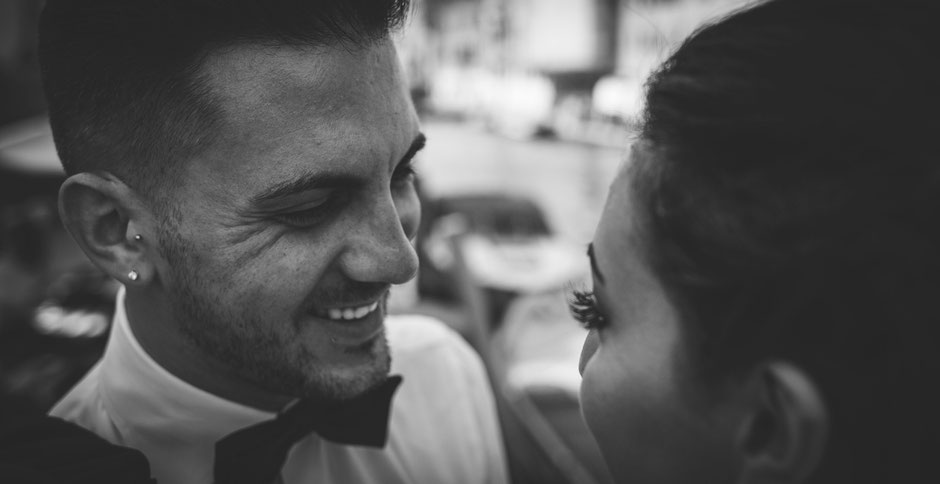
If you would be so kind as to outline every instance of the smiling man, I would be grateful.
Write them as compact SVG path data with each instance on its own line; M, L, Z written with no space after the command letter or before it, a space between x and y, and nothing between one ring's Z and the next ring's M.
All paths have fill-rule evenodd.
M411 161L424 142L389 33L405 19L407 1L253 1L52 0L44 13L41 28L41 58L56 145L69 177L60 190L61 216L75 239L94 263L123 283L108 348L101 362L53 410L53 414L77 422L111 441L144 451L159 483L505 482L505 464L492 395L479 359L460 338L435 321L414 317L385 317L385 303L391 286L409 281L418 270L412 242L421 216Z

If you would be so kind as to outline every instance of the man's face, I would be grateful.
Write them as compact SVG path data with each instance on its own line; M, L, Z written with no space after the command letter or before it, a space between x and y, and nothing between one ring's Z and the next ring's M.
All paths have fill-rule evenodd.
M219 139L185 167L182 185L174 190L175 206L159 242L166 260L163 284L181 333L199 351L258 386L286 395L344 399L367 389L386 376L391 363L384 333L384 302L390 285L407 282L417 271L417 257L410 241L415 235L421 213L408 163L423 141L392 44L385 40L360 48L346 46L310 48L243 45L215 52L201 69L224 116Z
M687 339L677 311L653 273L642 249L636 209L630 191L630 170L623 169L613 184L592 245L593 256L594 294L597 301L597 327L591 331L582 354L581 402L583 414L617 482L644 483L731 482L731 437L725 411L702 398L692 398L697 389L691 386Z

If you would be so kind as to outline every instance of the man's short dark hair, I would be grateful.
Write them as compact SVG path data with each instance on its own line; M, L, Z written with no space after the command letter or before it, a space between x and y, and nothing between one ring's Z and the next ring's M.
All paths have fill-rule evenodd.
M937 391L940 365L940 160L936 146L938 131L937 8L934 2L913 0L781 0L766 2L702 29L685 42L650 80L641 138L653 153L633 165L635 194L641 208L646 252L692 334L698 380L708 382L743 374L763 361L781 359L795 362L817 383L832 417L832 433L821 470L812 482L940 482L933 459L940 437Z
M155 202L163 202L160 189L173 182L180 162L200 152L212 139L219 112L205 83L200 80L199 70L205 56L215 49L241 43L308 46L343 44L362 45L385 36L403 22L409 8L409 0L49 0L40 23L40 56L44 86L50 109L50 119L58 152L67 173L108 170Z

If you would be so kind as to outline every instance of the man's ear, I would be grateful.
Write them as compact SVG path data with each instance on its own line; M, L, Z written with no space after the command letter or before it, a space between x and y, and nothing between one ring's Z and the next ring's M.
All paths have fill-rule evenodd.
M86 173L72 175L61 186L59 194L59 211L63 223L72 236L91 261L108 274L126 285L146 283L153 275L153 264L148 260L146 248L146 234L152 234L149 213L134 191L118 178L108 173Z
M751 395L747 417L743 420L735 441L741 460L741 471L738 484L779 483L801 483L807 481L822 460L828 437L829 422L825 406L820 393L805 372L786 362L774 361L759 366L751 375L747 384Z

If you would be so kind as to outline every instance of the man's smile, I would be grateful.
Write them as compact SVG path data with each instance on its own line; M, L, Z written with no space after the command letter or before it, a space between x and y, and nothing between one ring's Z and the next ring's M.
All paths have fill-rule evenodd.
M381 295L364 298L346 298L346 302L334 300L331 304L316 305L306 311L307 316L303 320L327 331L328 337L325 341L331 342L333 346L344 349L360 345L373 340L384 331L384 300L388 294L386 290Z
M325 309L315 308L312 312L316 317L337 321L349 321L362 319L376 310L379 305L379 301L375 301L370 304L355 306L351 306L343 308L333 308Z

